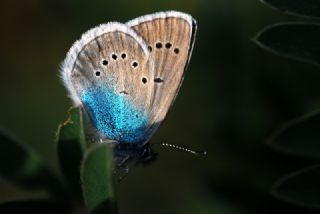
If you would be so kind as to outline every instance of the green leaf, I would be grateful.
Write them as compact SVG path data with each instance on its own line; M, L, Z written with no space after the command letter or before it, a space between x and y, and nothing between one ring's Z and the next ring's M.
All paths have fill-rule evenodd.
M81 196L80 168L83 155L86 145L81 108L77 107L75 108L71 108L68 113L68 119L64 123L59 126L57 133L57 148L59 161L61 169L68 183L72 190L75 195Z
M264 49L278 55L295 59L314 64L319 67L320 63L320 25L316 24L306 23L282 23L280 24L272 25L260 31L254 39L254 42Z
M39 157L36 153L16 139L6 131L2 130L0 133L0 176L10 180L27 189L35 189L44 188L54 195L60 195L62 192L61 184L57 177Z
M272 188L272 194L276 197L285 201L307 207L316 209L320 209L320 187L319 183L320 179L320 165L317 165L298 171L287 176L278 181Z
M312 17L320 17L320 1L318 0L262 0L260 1L276 9L278 9L286 13L303 16Z
M320 135L319 131L320 125L320 110L293 120L283 125L273 132L270 137L267 141L267 144L278 151L297 156L312 158L320 158Z
M0 204L0 213L3 214L19 214L23 213L42 214L44 213L49 214L66 214L70 212L70 207L65 203L60 203L52 201L46 200L27 200L25 201L13 201Z
M83 192L85 203L90 213L98 214L99 213L117 213L116 206L114 198L113 173L113 164L112 149L110 145L105 143L97 144L91 147L86 153L84 161L82 167L82 184Z

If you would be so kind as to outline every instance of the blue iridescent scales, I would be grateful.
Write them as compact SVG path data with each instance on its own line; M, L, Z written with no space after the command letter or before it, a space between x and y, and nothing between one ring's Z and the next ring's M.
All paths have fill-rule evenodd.
M105 87L97 87L84 90L81 95L86 111L88 112L91 120L98 131L108 138L115 140L119 142L134 143L144 143L146 137L145 134L147 128L148 122L148 115L146 113L134 106L134 103L130 102L130 100L126 99L125 95L113 92L113 91Z

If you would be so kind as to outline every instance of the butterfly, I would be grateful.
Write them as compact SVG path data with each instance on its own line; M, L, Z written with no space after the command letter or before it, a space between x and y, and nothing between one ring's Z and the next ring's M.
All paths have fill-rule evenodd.
M175 11L168 11L151 14L139 17L124 24L116 22L110 22L106 24L102 24L84 33L81 38L75 42L67 54L61 68L61 76L65 86L74 105L82 107L85 116L92 126L94 130L102 141L114 142L118 145L116 155L122 161L131 156L144 156L151 149L146 149L146 145L164 119L168 111L175 99L183 80L185 70L189 62L193 47L197 28L196 21L188 14Z

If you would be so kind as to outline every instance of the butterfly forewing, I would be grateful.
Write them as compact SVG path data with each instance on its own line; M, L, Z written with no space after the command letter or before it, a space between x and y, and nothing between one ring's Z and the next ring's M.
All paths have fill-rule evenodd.
M152 61L149 57L149 53L145 44L139 38L136 34L125 25L114 23L110 23L96 28L96 32L92 33L95 29L84 35L77 45L82 47L70 49L68 62L68 56L66 62L67 63L72 63L72 54L75 59L72 67L64 65L62 73L65 83L71 82L72 87L68 87L74 101L80 100L82 106L94 125L104 137L121 142L134 143L144 142L144 133L148 129L154 85L154 73L152 69Z
M184 72L188 63L192 50L196 28L196 23L190 15L178 12L163 12L140 17L129 22L127 24L139 34L145 41L151 54L154 65L155 74L154 83L155 81L154 97L152 107L152 115L151 119L153 124L159 124L165 117L178 92L180 86L183 79Z
M147 56L139 44L131 37L122 32L117 31L115 32L106 33L96 38L86 45L80 53L79 52L78 60L72 72L72 77L73 85L77 85L78 80L82 78L82 82L80 85L85 87L104 86L119 94L122 98L127 97L134 101L137 106L147 111L150 105L153 81L152 81L152 72L150 72L149 64ZM81 89L78 93L81 94ZM81 78L77 78L78 75Z

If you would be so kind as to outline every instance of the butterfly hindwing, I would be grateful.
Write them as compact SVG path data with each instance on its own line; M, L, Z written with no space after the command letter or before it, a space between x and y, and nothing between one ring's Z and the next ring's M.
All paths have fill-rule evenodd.
M127 25L136 31L145 41L148 46L154 65L155 74L154 97L152 107L151 121L156 127L151 132L152 134L165 117L177 94L183 79L184 72L189 61L193 46L196 29L196 21L189 15L184 13L171 11L173 12L162 12L140 17L128 22Z
M119 142L132 143L143 143L146 130L151 126L149 122L154 88L154 74L152 64L147 47L143 40L133 31L125 25L118 23L109 23L94 28L83 35L81 39L75 43L69 52L62 68L62 76L64 81L75 104L83 106L84 111L89 117L91 121L103 138L111 139Z

